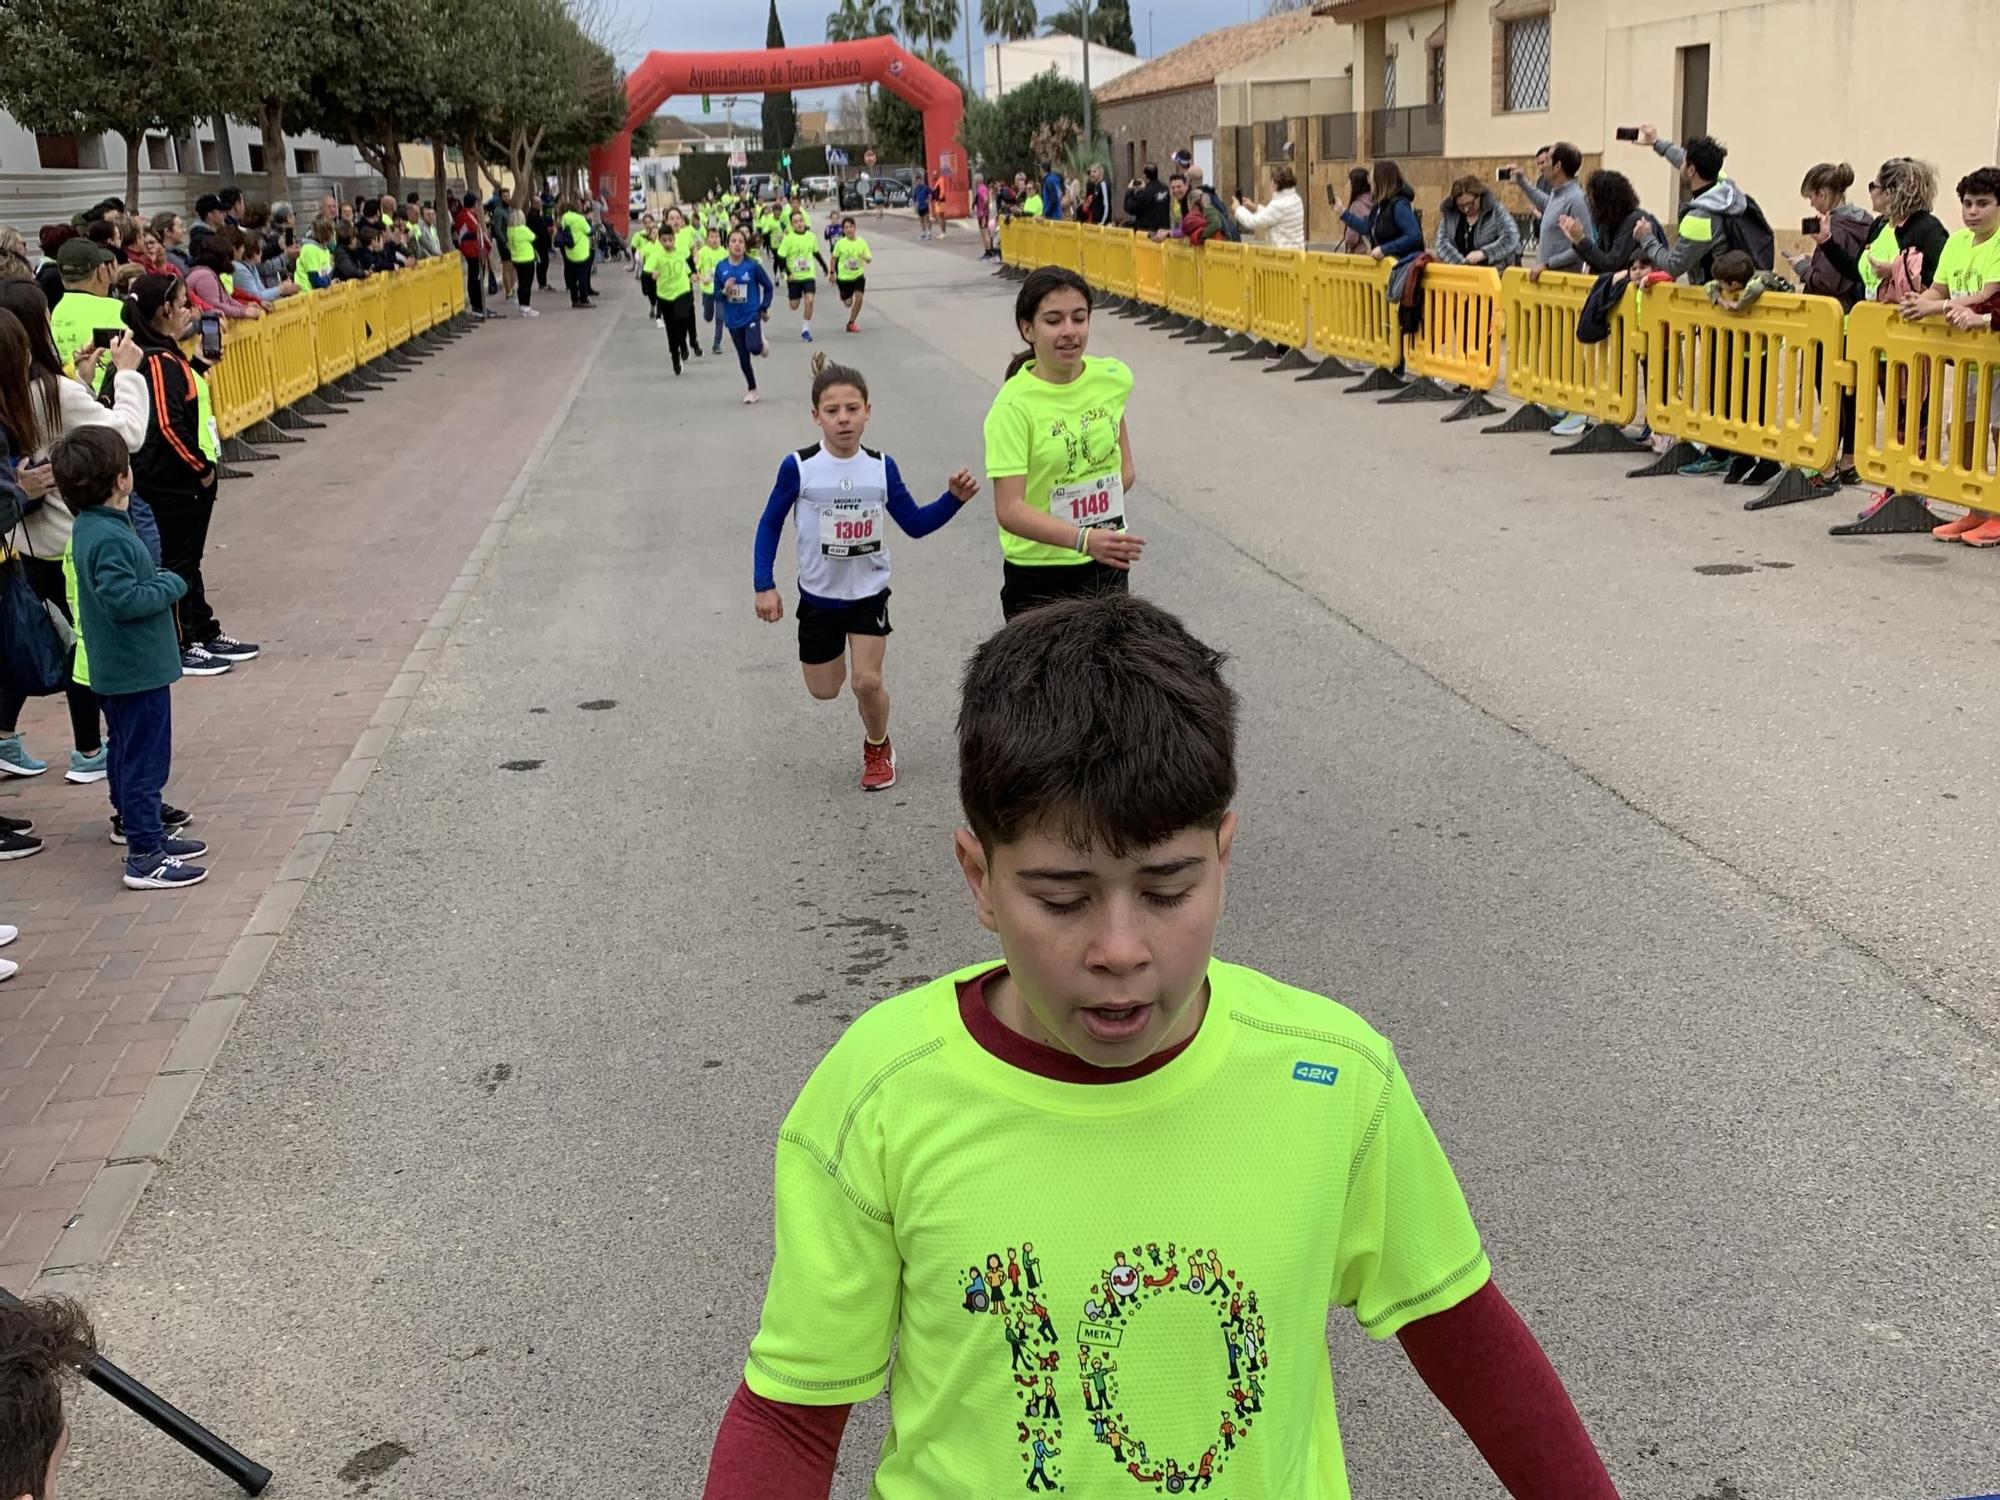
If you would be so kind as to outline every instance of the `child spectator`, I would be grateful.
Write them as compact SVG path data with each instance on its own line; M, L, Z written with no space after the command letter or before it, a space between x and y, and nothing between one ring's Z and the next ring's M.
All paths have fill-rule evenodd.
M95 1332L81 1305L66 1297L42 1297L23 1302L0 1304L0 1496L51 1500L57 1493L57 1475L67 1451L70 1433L64 1410L64 1385L82 1375L97 1352Z
M894 1344L894 1433L880 1453L872 1494L987 1496L1039 1487L1102 1497L1168 1476L1166 1449L1213 1454L1209 1474L1236 1496L1345 1495L1326 1319L1344 1306L1373 1339L1395 1338L1513 1495L1615 1500L1603 1463L1549 1360L1498 1289L1457 1180L1388 1041L1342 1004L1212 957L1236 828L1236 700L1217 653L1150 601L1115 593L1049 603L1017 619L981 645L965 672L957 727L965 822L953 841L975 913L1004 953L884 1002L857 1020L815 1070L778 1135L775 1256L759 1330L713 1451L705 1500L826 1496L849 1406L884 1390ZM1155 1454L1142 1466L1060 1424L1057 1391L1078 1392L1077 1341L1027 1334L1017 1318L1032 1300L1082 1314L1085 1350L1137 1316L1148 1332L1117 1347L1117 1382L1186 1397L1145 1407ZM1243 1117L1298 1149L1251 1157L1229 1149L1209 1122ZM1244 1366L1225 1390L1196 1389L1227 1345ZM1174 1269L1140 1272L1137 1246L1173 1237ZM1015 1376L1011 1334L1033 1341L1041 1383ZM1102 1180L1106 1160L1120 1164L1116 1193L1077 1190ZM1011 1277L1017 1247L1028 1291Z
M1705 284L1710 303L1728 312L1746 311L1767 291L1792 292L1792 284L1774 272L1757 269L1754 257L1744 250L1724 250L1710 260L1711 280ZM1714 472L1717 466L1723 467L1725 484L1763 485L1776 477L1782 467L1775 459L1730 453L1711 446L1701 473ZM1763 390L1761 356L1756 367L1745 380L1745 396L1753 402L1759 401ZM1681 470L1688 474L1692 465Z
M171 769L171 685L182 673L173 606L187 591L179 575L158 570L127 514L133 486L130 455L123 438L109 427L89 426L76 429L57 443L50 454L58 489L76 517L66 560L76 584L79 634L89 643L91 683L102 705L108 730L108 776L128 849L122 883L130 889L176 889L204 881L207 870L183 862L207 852L202 841L169 836L162 824L162 794Z

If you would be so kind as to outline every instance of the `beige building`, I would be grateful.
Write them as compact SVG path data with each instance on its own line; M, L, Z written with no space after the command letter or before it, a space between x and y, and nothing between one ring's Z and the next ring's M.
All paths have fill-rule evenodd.
M989 42L981 48L980 96L990 102L1051 69L1062 78L1081 83L1083 75L1084 47L1082 39L1059 33L1004 42ZM1093 42L1088 53L1093 91L1142 66L1142 58Z

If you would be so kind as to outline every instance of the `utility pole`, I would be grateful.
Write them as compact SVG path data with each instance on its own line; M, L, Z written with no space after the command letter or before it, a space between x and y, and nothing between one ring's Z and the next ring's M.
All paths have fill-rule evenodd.
M971 0L964 0L963 13L965 32L965 88L969 96L973 88L972 65L972 38L973 16Z
M1086 153L1094 152L1095 144L1090 74L1090 57L1092 28L1091 15L1091 0L1081 0L1082 34L1082 70L1084 146Z

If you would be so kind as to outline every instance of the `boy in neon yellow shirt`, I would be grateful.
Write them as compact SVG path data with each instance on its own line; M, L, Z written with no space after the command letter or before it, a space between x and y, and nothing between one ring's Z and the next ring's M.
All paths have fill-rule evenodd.
M829 269L803 209L794 209L790 216L790 232L778 242L777 251L787 283L789 305L794 311L803 308L801 340L812 342L811 326L816 292L816 269Z
M714 325L715 331L712 352L719 353L722 345L723 324L717 317L715 303L714 272L716 265L726 258L728 253L721 243L722 237L719 226L711 224L706 231L705 242L696 252L695 265L702 302L703 320Z
M1345 1306L1373 1338L1394 1336L1517 1495L1617 1500L1601 1461L1545 1357L1497 1290L1459 1186L1389 1043L1345 1006L1212 957L1235 831L1235 698L1215 653L1149 601L1110 594L1052 603L1010 624L979 648L965 672L958 729L965 827L954 841L976 914L1004 953L874 1007L856 1021L812 1074L778 1134L774 1263L759 1328L712 1457L706 1499L825 1497L847 1405L890 1388L892 1420L869 1491L872 1500L933 1500L1059 1489L1073 1500L1114 1500L1199 1487L1250 1500L1348 1500L1326 1339L1330 1308Z

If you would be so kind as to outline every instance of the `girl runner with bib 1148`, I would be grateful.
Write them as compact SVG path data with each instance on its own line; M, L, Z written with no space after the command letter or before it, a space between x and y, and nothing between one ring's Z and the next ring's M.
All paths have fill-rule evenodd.
M1128 572L1143 550L1144 540L1126 530L1126 496L1137 478L1123 413L1134 381L1129 367L1114 358L1086 358L1092 303L1089 286L1075 271L1044 266L1031 273L1021 287L1015 309L1017 328L1028 347L1015 356L985 421L986 467L991 480L1003 554L1002 610L1006 619L1054 599L1128 589Z
M714 277L718 310L736 350L747 387L744 404L755 404L759 397L751 356L769 354L761 335L761 322L767 318L775 288L764 268L747 254L748 234L740 228L730 232L728 258L715 266Z
M889 741L889 697L882 678L887 636L890 565L884 514L914 539L943 527L978 491L978 483L966 468L951 476L946 494L920 506L905 487L893 458L860 445L870 411L866 382L859 372L830 362L822 352L813 359L812 416L823 440L785 457L757 529L754 562L755 611L761 620L776 623L784 613L773 570L785 519L791 516L798 538L798 641L806 686L816 700L837 698L851 657L851 683L865 729L862 789L883 790L896 782L895 756Z

